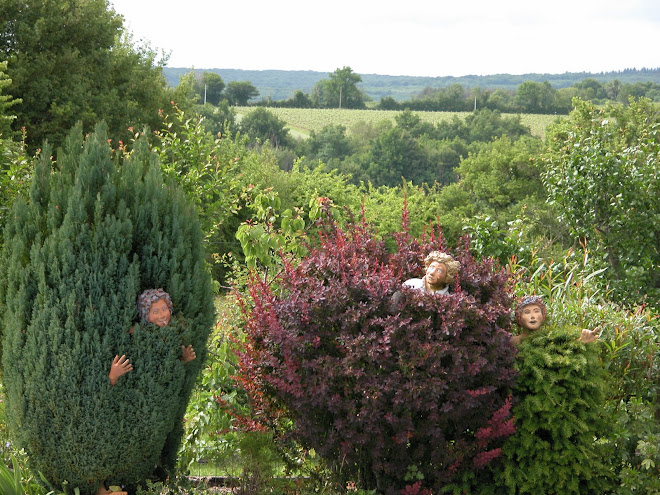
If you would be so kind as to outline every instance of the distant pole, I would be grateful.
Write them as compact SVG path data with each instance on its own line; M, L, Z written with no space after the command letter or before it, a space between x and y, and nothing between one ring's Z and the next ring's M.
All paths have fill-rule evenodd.
M474 106L474 110L476 113L477 107L477 98L475 95Z
M204 99L203 103L206 104L207 98L207 85L205 82L204 91Z
M341 109L342 99L342 94L343 86L340 87L339 104L339 109Z

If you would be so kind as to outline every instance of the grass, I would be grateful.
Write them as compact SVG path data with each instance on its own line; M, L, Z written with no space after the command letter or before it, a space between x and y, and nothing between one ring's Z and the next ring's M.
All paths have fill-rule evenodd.
M337 124L345 126L349 134L354 126L361 122L375 126L387 119L393 123L400 111L376 110L327 109L267 108L285 122L292 135L297 138L307 138L312 131L318 132L328 125ZM546 128L559 116L555 115L521 114L521 122L530 128L531 134L544 139ZM451 119L456 116L464 119L470 112L413 112L424 121L434 124ZM257 107L235 107L239 119Z

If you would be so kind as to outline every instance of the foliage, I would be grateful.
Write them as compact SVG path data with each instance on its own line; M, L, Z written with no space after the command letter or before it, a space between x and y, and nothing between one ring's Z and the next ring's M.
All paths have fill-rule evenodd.
M43 495L45 492L44 488L24 469L22 469L16 458L12 456L11 460L12 464L12 469L10 469L2 463L0 463L0 492L4 495Z
M647 402L635 397L630 400L612 404L613 412L617 421L612 436L612 445L616 448L614 458L620 461L617 470L619 485L614 493L621 495L632 495L638 493L660 493L660 451L658 447L660 443L660 429L654 413L655 407Z
M224 100L215 107L209 103L196 107L196 111L203 119L202 124L207 131L214 136L223 137L235 136L238 132L238 125L236 121L236 113L233 107L229 107L228 101Z
M16 197L24 191L29 179L29 171L28 162L25 155L25 133L23 129L23 143L16 143L12 138L11 124L16 117L10 113L11 106L21 102L4 93L5 89L12 83L5 73L7 66L6 62L0 61L0 247L2 243L1 237L6 215Z
M241 120L240 125L242 132L250 137L252 141L266 143L275 148L282 146L288 146L290 142L288 131L285 127L286 124L272 112L264 108L257 108Z
M227 84L225 91L225 96L231 105L246 106L250 100L256 98L259 94L257 88L248 81L238 82L240 81L232 81Z
M520 115L503 116L499 111L484 109L468 114L463 120L455 115L449 120L439 122L433 135L436 139L447 139L460 138L467 143L480 142L488 142L505 136L514 141L530 133L529 127L524 125Z
M598 443L598 437L607 435L611 428L602 408L606 394L606 378L598 358L597 345L586 346L578 341L579 333L564 329L544 329L522 340L516 363L518 372L515 395L520 401L513 408L517 432L506 441L503 448L504 460L500 480L511 494L561 493L566 494L601 493L609 486L610 468L606 463L607 453Z
M364 96L357 86L362 80L361 76L353 72L350 67L346 66L329 74L329 79L323 79L316 84L313 89L313 99L317 107L326 108L335 108L360 109L365 108Z
M197 209L203 233L208 262L212 266L214 279L221 284L228 273L223 260L229 252L236 251L235 233L243 218L244 192L248 182L256 179L251 172L254 167L267 168L267 160L247 149L247 138L228 132L217 138L205 129L206 118L192 112L186 113L176 105L171 105L171 111L162 115L163 123L161 129L154 133L158 144L153 148L160 158L161 167L166 175L180 185Z
M7 214L16 198L21 195L27 192L31 174L31 168L26 152L24 142L18 143L0 138L0 235L1 235L7 218ZM2 239L0 236L0 247L2 243Z
M609 392L602 407L602 413L608 420L609 429L601 433L599 441L609 452L606 458L617 480L611 480L611 492L629 495L636 492L652 493L658 479L652 464L656 464L654 448L660 426L656 417L658 406L657 382L660 378L660 363L657 357L660 338L660 322L656 314L649 309L641 306L633 310L627 310L610 301L602 275L605 269L599 259L591 256L584 245L581 250L571 250L558 260L545 259L534 256L522 263L513 257L508 267L516 276L516 290L519 295L530 294L542 295L548 304L548 316L554 327L602 328L600 349L602 365L608 376Z
M346 134L346 127L341 125L334 125L330 124L321 129L318 133L311 131L310 138L301 142L302 151L300 154L312 159L320 161L327 164L331 164L333 160L342 160L352 154L351 144Z
M399 250L390 255L365 224L349 224L346 231L331 228L296 268L286 263L281 279L281 292L263 279L251 279L247 350L241 355L243 370L250 383L269 399L271 408L284 406L294 420L294 437L332 463L340 479L358 481L360 487L394 494L410 483L405 474L412 468L420 472L424 486L437 490L464 472L477 471L499 455L499 442L513 431L509 417L508 389L513 383L513 352L507 331L509 299L506 289L506 274L494 270L490 262L476 263L463 248L460 252L461 270L459 285L446 297L432 297L404 289L400 306L393 306L392 296L400 287L401 281L422 271L421 260L430 247L443 248L442 238L434 235L420 242L409 239L405 233L399 234Z
M154 150L159 155L161 166L165 175L176 181L198 208L202 229L207 238L211 237L220 229L223 222L222 212L229 212L231 207L230 191L236 186L230 179L236 164L235 151L241 147L230 139L221 140L212 136L204 129L204 118L198 115L187 115L175 105L171 105L171 112L163 115L163 128L155 132L158 142Z
M157 110L166 99L165 83L156 54L147 46L134 47L130 36L122 36L122 18L111 9L106 0L66 0L59 2L48 0L31 1L28 9L20 2L1 2L0 10L0 60L9 60L7 75L13 80L8 92L23 101L14 107L16 114L15 129L27 128L29 148L33 149L47 139L55 146L63 144L67 131L80 120L86 133L98 122L106 120L112 139L127 140L127 126L141 127L148 123L153 129L157 120Z
M523 113L552 113L557 111L553 106L555 99L554 90L548 81L541 83L528 81L522 83L517 89L514 99L515 106Z
M241 243L247 266L254 267L258 261L262 266L267 268L277 265L276 258L284 254L298 258L306 253L303 241L306 239L305 230L305 222L299 210L293 211L289 209L280 212L281 201L277 195L268 190L258 194L251 205L254 210L256 222L250 221L241 224L236 233L236 237ZM274 224L279 219L280 228L276 228Z
M41 472L52 486L70 493L77 487L83 495L95 493L101 481L132 486L153 474L155 464L164 471L174 468L186 404L196 376L205 357L205 344L213 319L210 280L203 261L202 237L195 214L179 189L163 184L157 157L149 151L144 139L136 143L134 152L120 165L114 163L103 127L83 141L80 127L72 132L54 164L47 146L35 164L29 203L17 200L6 228L2 262L0 300L3 316L3 364L7 397L6 412L11 434L18 446L26 449L32 468ZM170 293L176 312L168 328L136 323L136 296L146 288L163 287ZM107 377L113 357L124 353L136 367L112 387ZM194 345L198 359L184 365L178 358L183 343Z
M225 84L221 77L217 74L209 71L204 71L197 83L197 90L200 97L200 102L204 104L207 103L217 106L221 101L223 97L223 91L225 88Z
M660 253L657 248L660 234L660 217L656 214L660 207L660 191L657 180L650 179L660 173L660 118L649 100L631 101L628 107L608 106L601 110L586 102L574 100L575 108L568 119L554 126L549 136L550 150L544 160L546 166L543 177L551 201L558 207L562 220L569 226L574 237L586 240L592 250L597 249L609 266L608 274L618 299L633 304L646 296L652 305L660 294ZM630 235L631 231L640 235Z
M21 100L14 99L10 94L3 94L6 88L11 85L12 82L6 74L7 68L7 61L3 62L0 58L0 139L5 140L11 138L11 124L16 117L9 113L12 106L20 102Z
M285 108L273 107L269 109L290 126L308 133L312 131L319 132L328 125L342 125L346 127L348 136L352 136L359 127L361 122L377 126L386 121L394 124L397 116L402 112L398 110L374 110L311 108ZM557 119L557 115L522 114L519 119L522 125L529 128L533 136L544 138L546 127ZM435 124L452 120L455 115L463 120L470 113L466 112L435 112L413 111L424 122ZM256 109L252 107L239 107L235 110L240 114L247 114ZM509 117L513 114L501 114L505 117Z
M490 143L480 144L462 161L455 171L458 181L439 190L437 196L432 198L439 213L438 221L442 224L448 238L453 239L466 233L473 237L473 252L478 256L494 256L504 263L514 254L521 255L532 248L539 249L552 242L564 241L565 231L556 220L552 208L545 203L546 193L542 183L539 162L535 157L542 149L542 144L537 138L527 137L512 141L505 136Z
M371 148L364 158L364 176L355 178L366 182L371 181L377 185L395 186L403 180L409 180L418 185L422 183L433 184L435 177L434 168L420 144L409 131L398 126L390 130L383 132L374 142Z

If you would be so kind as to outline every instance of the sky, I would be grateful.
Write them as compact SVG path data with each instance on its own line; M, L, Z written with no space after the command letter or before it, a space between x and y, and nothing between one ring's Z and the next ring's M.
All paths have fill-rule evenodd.
M660 67L660 0L556 0L552 1L518 0L451 0L334 0L330 2L303 0L185 0L108 0L115 11L124 17L124 25L137 41L147 41L152 48L170 53L167 66L201 69L290 70L309 70L329 73L346 66L359 74L426 76L437 77L471 75L583 72L599 72Z

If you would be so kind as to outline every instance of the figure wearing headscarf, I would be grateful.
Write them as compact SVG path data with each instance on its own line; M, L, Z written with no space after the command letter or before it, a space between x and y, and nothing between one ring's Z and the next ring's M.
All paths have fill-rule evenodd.
M141 323L151 323L161 327L169 325L173 311L173 305L170 295L161 288L145 290L138 298L137 303L137 308ZM108 376L112 387L116 384L119 377L133 370L133 366L125 355L120 356L116 355L113 360ZM196 355L192 345L185 346L181 345L182 351L182 355L180 359L185 363L189 362L195 359ZM130 333L134 332L131 328Z
M546 319L547 313L547 309L545 304L540 296L524 296L518 300L514 312L516 323L521 327L522 331L519 335L512 337L513 344L518 345L526 338L536 331L540 329ZM578 340L585 344L593 342L600 337L600 327L593 330L583 329Z

